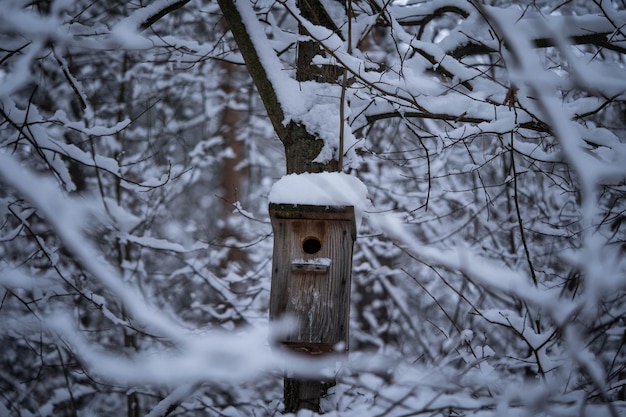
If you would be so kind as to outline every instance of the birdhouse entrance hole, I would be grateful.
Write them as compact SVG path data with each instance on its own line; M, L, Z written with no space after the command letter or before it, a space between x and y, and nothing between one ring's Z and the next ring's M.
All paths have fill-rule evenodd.
M310 254L314 254L320 251L321 247L321 243L320 239L314 236L309 236L305 238L304 238L302 242L302 248L305 253Z

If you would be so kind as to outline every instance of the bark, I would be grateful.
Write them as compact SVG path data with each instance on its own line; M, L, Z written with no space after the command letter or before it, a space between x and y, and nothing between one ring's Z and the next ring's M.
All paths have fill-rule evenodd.
M280 102L264 68L241 16L233 0L218 0L219 5L255 85L264 105L265 109L277 135L285 147L287 173L320 172L337 170L338 163L335 159L327 163L321 163L313 162L323 147L323 141L317 136L306 129L307 127L290 120L285 124L285 115ZM298 58L298 64L304 66L307 61L303 58ZM302 53L310 53L311 46L307 46ZM321 81L318 74L313 76L317 81ZM314 1L315 5L320 7L319 2ZM318 73L311 70L309 74ZM310 58L306 65L310 66ZM314 46L317 50L319 50L319 46Z
M326 163L313 162L323 148L324 142L308 132L305 126L292 122L288 126L287 136L283 142L285 148L286 164L287 173L301 173L305 172L314 173L329 171L338 171L338 160L332 160Z
M320 399L322 395L322 383L319 381L304 380L285 377L284 380L284 393L285 413L294 412L301 409L311 410L315 412L319 412Z
M266 110L269 118L280 140L283 141L287 133L287 129L283 124L285 116L281 105L265 70L263 66L242 18L235 4L235 0L217 0L223 15L237 45L255 85Z
M221 205L220 203L221 213L220 218L226 219L232 215L234 204L239 201L244 205L247 192L244 186L247 182L248 168L245 164L246 154L245 142L240 137L240 126L245 126L247 122L246 116L239 106L242 100L237 90L236 85L240 78L245 78L244 69L235 64L222 61L221 66L220 88L224 93L224 106L220 116L220 132L224 142L223 146L231 149L233 156L223 159L220 171ZM230 246L228 251L220 266L225 270L229 265L236 263L244 267L250 266L245 251L238 247ZM241 231L232 226L230 222L227 222L220 232L219 241L225 241L234 236L241 237ZM239 103L234 107L232 103Z
M296 80L301 81L336 82L343 70L339 67L330 65L312 65L313 58L318 55L325 56L326 54L317 42L311 41L298 42L298 50L296 70ZM334 31L341 37L339 30L322 5L319 0L298 0L298 6L303 17L316 25L323 26ZM299 30L300 34L306 35L308 34L300 25Z
M241 15L233 0L217 0L222 12L262 100L274 129L285 147L286 169L288 174L293 173L335 171L339 168L339 160L332 160L327 163L314 162L324 145L323 141L303 125L289 119L285 125L285 114L251 39ZM284 377L284 389L285 413L294 413L303 408L319 412L319 404L325 386L333 385L335 381L314 381ZM340 70L331 66L318 67L311 64L313 57L324 53L317 43L308 41L298 43L296 78L299 81L336 82ZM334 31L338 31L319 0L299 0L298 5L304 17L316 24L323 25Z
M144 30L150 27L159 20L163 17L170 13L179 9L188 3L191 0L179 0L172 3L166 7L162 9L157 11L152 15L145 19L146 20L140 24L140 30Z

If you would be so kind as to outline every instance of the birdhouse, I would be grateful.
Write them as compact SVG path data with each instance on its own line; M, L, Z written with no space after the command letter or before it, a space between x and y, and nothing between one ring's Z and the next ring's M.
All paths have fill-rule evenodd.
M287 316L296 319L298 328L280 341L286 346L296 350L316 354L334 351L338 345L347 351L349 330L350 289L351 281L353 245L356 237L355 212L353 206L326 206L270 203L269 209L274 235L274 240L270 306L270 320Z

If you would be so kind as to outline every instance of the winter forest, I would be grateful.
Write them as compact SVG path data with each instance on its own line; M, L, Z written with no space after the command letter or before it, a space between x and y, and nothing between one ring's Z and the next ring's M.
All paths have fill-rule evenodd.
M0 417L9 416L278 416L291 413L284 400L284 375L331 380L317 409L292 411L299 416L322 414L340 417L389 416L626 416L626 2L622 0L134 0L0 0ZM310 359L275 350L273 342L289 324L270 321L268 314L274 236L267 208L273 185L288 173L290 178L337 170L352 178L327 190L343 196L354 192L351 185L363 186L352 265L349 356ZM297 183L284 192L311 197L312 190Z

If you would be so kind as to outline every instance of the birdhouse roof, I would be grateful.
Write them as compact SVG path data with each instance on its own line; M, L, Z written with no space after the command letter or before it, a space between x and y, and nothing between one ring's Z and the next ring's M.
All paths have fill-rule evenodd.
M341 207L354 207L354 209L358 224L362 211L371 205L367 197L367 188L357 177L338 172L324 172L312 174L308 173L286 175L274 184L269 195L270 205L280 205L284 207L288 205L309 207L307 211L316 211L312 206L324 207L319 213L342 212Z

